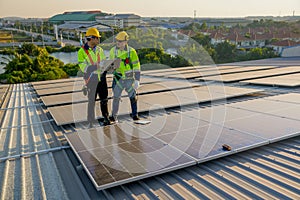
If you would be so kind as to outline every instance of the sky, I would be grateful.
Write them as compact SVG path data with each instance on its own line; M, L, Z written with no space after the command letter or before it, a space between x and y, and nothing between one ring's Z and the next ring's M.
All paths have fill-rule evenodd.
M99 10L103 12L115 14L126 13L133 13L145 17L194 17L194 11L196 11L196 17L235 17L258 16L290 16L294 14L300 16L300 0L0 0L0 18L5 17L12 17L12 16L28 18L48 18L66 11Z

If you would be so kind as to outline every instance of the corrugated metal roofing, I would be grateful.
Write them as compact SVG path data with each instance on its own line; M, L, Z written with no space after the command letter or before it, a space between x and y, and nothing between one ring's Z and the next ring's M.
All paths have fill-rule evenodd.
M71 126L56 127L46 108L41 104L30 84L13 84L2 104L1 110L4 114L1 121L0 140L0 199L300 199L300 136L243 152L176 171L101 191L96 191L74 154L65 141L64 134L76 130ZM290 91L283 88L272 88L272 91L268 90L265 95ZM291 91L300 93L300 90L296 88Z

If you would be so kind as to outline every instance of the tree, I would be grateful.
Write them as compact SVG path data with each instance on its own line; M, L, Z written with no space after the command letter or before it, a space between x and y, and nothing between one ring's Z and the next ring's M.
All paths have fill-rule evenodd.
M218 43L215 48L216 54L216 58L215 62L218 63L226 62L230 62L235 60L236 53L236 45L234 45L230 43L227 41L226 41L222 43Z
M200 29L202 30L206 30L208 27L206 22L205 21L201 24Z
M207 35L205 35L201 33L197 33L194 37L191 37L191 38L203 46L208 47L212 46L211 45L211 38Z
M18 83L36 81L57 79L64 78L68 77L67 73L63 70L64 64L63 62L49 55L45 49L37 47L33 45L23 45L23 47L17 51L23 54L15 53L15 57L9 62L5 68L5 72L0 76L1 80L6 79L7 83ZM30 56L27 54L34 55L38 56Z

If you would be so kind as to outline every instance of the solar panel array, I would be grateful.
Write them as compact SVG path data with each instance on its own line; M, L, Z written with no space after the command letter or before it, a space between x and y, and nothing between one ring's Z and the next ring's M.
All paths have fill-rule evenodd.
M265 94L263 87L245 87L245 84L273 85L295 87L299 86L299 78L300 66L283 67L278 65L270 66L202 66L173 69L153 70L144 73L139 91L138 112L149 112L151 123L147 125L138 125L128 121L105 127L99 127L88 129L79 129L74 133L66 134L66 138L95 186L99 190L152 176L203 162L286 138L295 136L300 134L300 93L289 93L270 96ZM86 121L87 99L80 91L83 83L81 77L71 80L42 83L34 83L33 86L58 125L62 125ZM127 115L131 112L129 100L124 92L119 111L120 115ZM236 102L226 103L226 99L248 95L255 93L264 95L255 99ZM222 104L198 108L197 105L222 99ZM174 112L170 114L166 112L152 112L158 110L163 111L172 108L180 108L180 112ZM96 113L97 119L101 116L99 107L100 103L96 103ZM222 150L223 143L230 145L231 151ZM111 98L112 92L110 87L109 95ZM227 84L231 82L243 84ZM109 100L109 108L111 108L111 100Z
M260 90L255 89L239 88L232 87L226 86L201 86L199 87L194 87L182 89L178 89L170 91L166 91L157 93L151 93L138 96L138 108L139 112L145 112L176 107L213 101L228 98L259 92ZM77 122L82 122L86 120L87 112L86 114L87 102L78 103L78 101L84 101L84 96L80 93L75 93L70 96L69 96L68 100L70 104L66 105L49 107L48 109L58 126ZM120 107L119 114L122 115L128 114L131 112L129 99L124 97L120 103ZM43 99L49 99L49 102L44 101L50 105L61 103L60 100L65 101L61 99L63 98L50 96ZM100 118L101 116L98 109L99 103L97 103L96 114L97 118ZM111 101L109 101L109 110L111 107ZM76 103L72 103L72 100L76 101ZM51 104L51 101L55 103ZM61 96L66 96L64 95L58 95Z
M182 168L213 159L273 142L280 139L295 136L300 134L300 118L286 111L293 106L296 113L300 113L300 94L295 94L295 100L298 96L298 102L282 102L286 99L285 95L269 98L250 100L245 103L241 102L204 108L178 113L173 113L169 115L156 116L150 119L153 121L148 125L136 125L131 122L126 122L106 127L101 127L85 130L80 130L75 133L65 135L74 150L74 151L83 164L86 171L98 190L100 190L173 170ZM225 151L221 148L223 144L227 144L231 147L231 151ZM284 109L278 109L278 105L286 108ZM272 112L268 111L273 108Z

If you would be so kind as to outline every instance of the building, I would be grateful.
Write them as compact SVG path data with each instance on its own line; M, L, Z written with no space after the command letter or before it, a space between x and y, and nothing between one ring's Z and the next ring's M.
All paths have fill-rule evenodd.
M112 29L108 26L100 24L94 21L68 21L67 23L61 24L57 26L57 31L59 35L70 38L80 38L80 34L82 34L86 33L87 29L91 27L94 27L98 29L100 33L101 32L105 32L112 31Z
M133 26L138 27L136 26L140 26L141 22L141 17L137 15L133 14L117 14L113 16L100 16L96 17L96 21L102 24L114 27L121 28L125 28Z
M64 12L63 14L59 14L49 18L49 22L52 23L57 24L61 24L70 21L79 21L77 22L84 21L90 21L95 22L95 18L98 16L106 16L107 14L97 10L95 11L82 11Z

